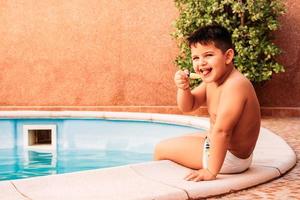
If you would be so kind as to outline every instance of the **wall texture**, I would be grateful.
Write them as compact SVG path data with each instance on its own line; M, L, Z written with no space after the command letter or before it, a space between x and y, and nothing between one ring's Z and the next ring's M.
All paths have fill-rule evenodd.
M144 1L136 0L124 1L114 0L110 1L104 0L75 0L69 1L31 0L25 1L21 0L7 1L2 0L0 4L0 65L1 75L0 106L104 106L123 105L175 105L174 97L175 89L172 79L176 69L172 63L176 53L176 46L170 36L172 20L176 17L176 10L172 1Z
M20 109L78 109L82 108L97 109L104 107L111 110L117 107L127 110L131 107L155 107L169 111L176 108L176 89L173 83L173 75L176 70L173 61L176 55L177 50L175 42L169 37L172 30L171 24L178 14L174 4L173 0L154 0L150 1L130 0L125 1L115 0L73 0L67 1L51 0L0 0L0 106L1 110ZM288 12L282 19L282 29L276 33L277 43L285 51L279 59L286 67L286 73L274 76L274 79L257 90L262 106L271 107L300 107L300 53L299 46L300 36L299 25L300 19L299 8L300 0L287 0Z
M256 90L260 98L260 102L262 106L275 107L300 107L300 12L299 14L300 6L300 0L286 0L287 9L287 13L281 18L281 27L279 31L275 33L276 43L283 51L280 57L279 56L279 61L284 65L286 70L285 73L282 73L274 75L273 79L265 84L261 87Z

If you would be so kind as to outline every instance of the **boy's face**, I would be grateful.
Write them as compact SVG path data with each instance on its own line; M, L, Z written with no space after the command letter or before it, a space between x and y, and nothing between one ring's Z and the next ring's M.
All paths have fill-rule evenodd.
M215 82L217 83L221 82L224 77L232 69L229 65L231 64L233 57L234 53L232 49L228 49L224 54L221 49L217 48L214 44L215 43L210 43L206 45L203 45L199 43L195 43L197 44L191 46L192 59L193 67L196 73L200 74L202 80L207 83Z

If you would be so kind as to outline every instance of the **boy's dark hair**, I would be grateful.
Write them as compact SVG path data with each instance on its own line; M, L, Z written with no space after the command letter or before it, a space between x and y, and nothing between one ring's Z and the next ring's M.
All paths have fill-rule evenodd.
M201 45L206 45L210 43L213 43L217 48L221 49L223 53L227 51L227 50L231 48L234 49L232 42L231 35L227 29L220 25L210 25L202 27L201 27L189 36L187 39L190 47L198 43L203 44Z

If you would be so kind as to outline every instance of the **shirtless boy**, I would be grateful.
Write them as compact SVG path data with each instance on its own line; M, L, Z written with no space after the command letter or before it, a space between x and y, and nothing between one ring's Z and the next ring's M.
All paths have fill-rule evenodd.
M178 89L177 94L177 103L181 111L186 112L190 112L196 110L202 105L207 105L208 111L210 118L210 127L207 133L203 134L193 134L165 140L161 142L156 146L155 153L155 159L158 160L168 159L187 167L193 169L184 179L190 181L215 180L218 173L239 173L248 169L252 160L252 154L259 134L260 126L260 108L258 100L251 82L246 78L234 67L233 62L234 52L230 34L224 27L217 25L212 25L201 28L191 35L188 39L192 54L192 61L195 72L201 76L202 83L197 87L190 91L188 73L181 70L177 71L174 78L175 83Z

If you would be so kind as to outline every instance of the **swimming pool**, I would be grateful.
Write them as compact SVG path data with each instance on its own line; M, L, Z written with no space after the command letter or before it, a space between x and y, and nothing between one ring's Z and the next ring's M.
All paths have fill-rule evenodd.
M5 180L18 179L37 176L66 173L85 170L117 166L148 161L152 160L154 147L156 143L165 138L177 136L194 132L203 132L202 128L184 125L156 122L145 120L104 119L91 117L82 119L83 118L35 118L4 118L0 119L0 180ZM48 126L55 127L55 141L50 142L55 144L55 148L43 148L50 145L49 141L44 141L40 144L35 143L26 147L24 142L29 133L24 135L24 127L28 126L35 127ZM39 135L36 131L30 135ZM38 137L33 140L39 140ZM46 134L42 132L40 135Z

